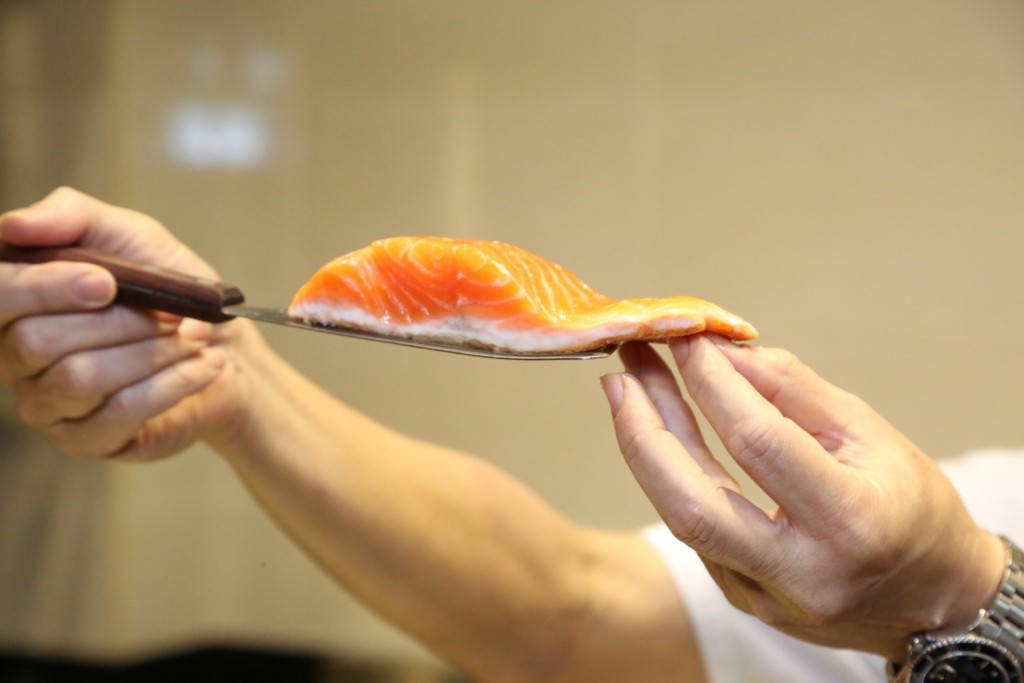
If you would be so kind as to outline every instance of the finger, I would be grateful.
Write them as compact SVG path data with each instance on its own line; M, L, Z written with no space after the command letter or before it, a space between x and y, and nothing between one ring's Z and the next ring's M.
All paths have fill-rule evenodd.
M4 285L0 299L0 329L14 320L27 315L93 310L109 305L116 293L116 285L110 273L100 267L81 263L55 262L35 265L0 263L0 280Z
M98 248L114 244L102 244L104 240L125 239L123 230L107 230L111 224L119 223L147 230L154 221L142 214L108 204L74 189L63 187L55 190L38 202L28 207L8 212L0 216L0 240L21 246L60 246L82 242Z
M682 396L677 380L661 357L647 343L629 343L620 348L619 354L626 371L638 379L669 432L676 437L705 473L717 483L739 491L740 487L711 453L704 440L694 414Z
M208 326L183 328L192 334L169 334L133 343L77 353L66 356L36 377L15 384L18 414L26 423L34 425L49 425L64 420L81 418L91 413L109 397L124 388L135 384L172 365L198 353L208 340Z
M866 411L874 413L861 400L824 380L792 354L784 350L740 345L718 337L710 338L740 374L744 376L758 392L779 409L781 413L791 419L826 445L831 445L835 435L849 433L849 424L863 420Z
M120 306L114 306L97 312L29 316L13 322L0 332L0 380L8 381L33 377L65 356L87 350L119 345L167 335L177 329L181 321L178 317L138 310Z
M161 417L187 398L192 397L215 380L225 366L225 356L219 348L206 348L196 355L169 367L139 383L126 388L111 397L93 413L79 420L68 420L57 423L45 430L59 448L76 457L93 459L114 457L131 449L142 428L148 421ZM161 455L167 455L170 451L159 450ZM148 452L155 457L155 448Z
M101 217L104 210L114 208L71 188L58 188L31 206L4 213L0 218L0 240L21 246L61 246L77 243L85 239Z
M839 467L836 462L808 432L786 417L734 368L722 351L703 334L671 342L670 346L685 384L691 396L736 462L795 523L814 525L832 505L842 491Z
M666 430L659 414L637 379L625 374L605 376L603 382L613 413L613 419L619 446L631 471L644 492L675 536L699 552L730 567L750 569L762 547L775 547L769 540L773 534L771 522L765 513L734 490L720 485L702 469L674 435Z
M0 240L21 246L53 246L76 244L96 249L144 264L153 264L199 276L217 279L216 273L194 253L174 238L157 220L143 213L105 203L93 197L69 188L59 188L34 205L4 214L0 219Z

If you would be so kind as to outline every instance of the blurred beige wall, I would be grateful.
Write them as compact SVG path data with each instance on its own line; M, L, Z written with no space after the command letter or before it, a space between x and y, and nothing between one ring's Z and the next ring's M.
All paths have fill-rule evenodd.
M790 347L828 378L866 398L936 458L976 446L1021 443L1020 390L1024 359L1017 346L1024 330L1024 4L1009 0L714 2L424 2L69 0L0 3L0 198L5 209L33 201L62 182L156 215L258 303L283 304L320 263L381 236L414 233L501 239L557 260L609 296L696 295L714 300L756 324L763 344ZM50 543L47 550L0 556L20 581L51 557L78 557L82 573L49 576L61 598L49 596L46 611L27 598L7 615L29 616L34 629L5 627L4 640L108 652L224 634L319 647L357 656L421 656L338 594L268 526L216 459L201 448L173 462L139 469L65 463L34 441L29 456L70 491L87 477L102 499L63 516L39 494L33 514L62 530L91 514L90 545ZM626 528L654 518L619 460L597 377L618 367L614 360L572 364L505 363L447 356L289 331L266 330L281 353L349 403L405 431L469 450L510 470L580 522ZM90 600L68 587L88 581ZM159 629L146 615L163 610Z

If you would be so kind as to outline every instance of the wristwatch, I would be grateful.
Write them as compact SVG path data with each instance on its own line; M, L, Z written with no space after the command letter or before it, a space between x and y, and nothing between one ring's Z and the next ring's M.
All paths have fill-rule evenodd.
M963 633L948 635L917 634L910 640L906 664L901 665L889 664L889 672L891 683L1024 683L1024 552L1005 537L1001 537L1007 548L1008 561L1004 577L993 606L987 610L981 610L975 623Z

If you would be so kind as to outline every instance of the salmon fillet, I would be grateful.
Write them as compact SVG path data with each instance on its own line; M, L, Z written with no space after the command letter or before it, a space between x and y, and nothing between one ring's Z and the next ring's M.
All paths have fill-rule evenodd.
M499 242L431 237L395 237L377 241L324 265L297 291L288 309L289 317L311 323L368 330L376 333L514 352L583 351L637 339L653 341L708 331L737 340L753 339L757 333L750 324L710 302L691 297L613 299L596 291L562 266L515 246Z

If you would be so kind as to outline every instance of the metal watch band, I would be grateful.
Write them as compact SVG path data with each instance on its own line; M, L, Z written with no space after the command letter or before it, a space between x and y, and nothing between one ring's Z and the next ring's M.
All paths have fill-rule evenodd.
M994 641L1005 647L1019 660L1024 661L1024 552L1006 537L1001 537L1009 551L1009 562L994 605L983 615L973 633Z

